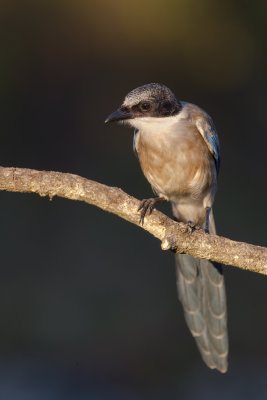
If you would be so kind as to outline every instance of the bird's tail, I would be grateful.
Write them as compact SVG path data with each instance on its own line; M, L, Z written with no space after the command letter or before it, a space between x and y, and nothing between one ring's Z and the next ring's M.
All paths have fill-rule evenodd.
M176 254L177 287L179 299L183 305L186 322L196 342L202 357L207 366L213 369L217 369L223 373L227 371L228 341L227 330L227 312L225 288L221 265L217 263L202 259L198 259L186 254ZM212 212L210 214L210 233L216 233L214 220Z

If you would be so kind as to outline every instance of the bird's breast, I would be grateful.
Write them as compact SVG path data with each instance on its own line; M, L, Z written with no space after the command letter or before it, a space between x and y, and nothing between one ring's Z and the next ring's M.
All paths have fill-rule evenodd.
M189 196L197 199L200 196L212 185L214 178L214 162L205 142L197 130L185 126L177 130L171 129L167 132L158 132L140 131L136 145L136 149L138 153L141 166L144 174L152 186L158 194L165 197L169 200L175 201L179 198Z

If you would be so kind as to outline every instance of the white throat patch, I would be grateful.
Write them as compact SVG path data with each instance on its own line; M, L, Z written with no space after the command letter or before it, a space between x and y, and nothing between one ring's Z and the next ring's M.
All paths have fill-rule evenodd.
M139 117L125 121L128 124L141 131L145 131L149 130L151 133L154 132L158 132L163 130L167 130L177 123L180 119L184 118L186 113L183 108L183 110L178 113L178 114L174 116L162 117Z

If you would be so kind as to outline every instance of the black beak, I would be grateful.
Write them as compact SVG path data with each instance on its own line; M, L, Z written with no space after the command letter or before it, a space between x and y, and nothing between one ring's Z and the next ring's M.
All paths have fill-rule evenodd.
M118 121L122 120L129 119L133 118L133 114L131 113L122 113L121 111L117 110L116 111L109 115L105 121L105 123L109 123L111 122Z

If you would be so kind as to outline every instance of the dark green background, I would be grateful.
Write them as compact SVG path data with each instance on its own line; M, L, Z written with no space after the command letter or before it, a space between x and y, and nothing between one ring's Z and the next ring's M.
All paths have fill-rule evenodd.
M0 97L1 133L0 162L2 166L22 167L75 173L122 189L140 199L151 196L151 191L132 152L132 131L117 125L104 126L104 118L121 104L125 94L135 87L151 82L162 82L171 88L180 99L193 102L207 110L214 119L221 141L222 162L215 211L218 233L233 239L266 246L266 131L266 22L267 12L266 1L201 0L97 1L20 1L0 1ZM186 327L176 293L173 255L161 252L159 242L137 227L88 205L56 198L52 201L37 196L1 192L0 333L0 397L4 399L184 399L267 399L267 279L263 276L225 266L228 301L230 346L229 371L225 376L206 368Z

